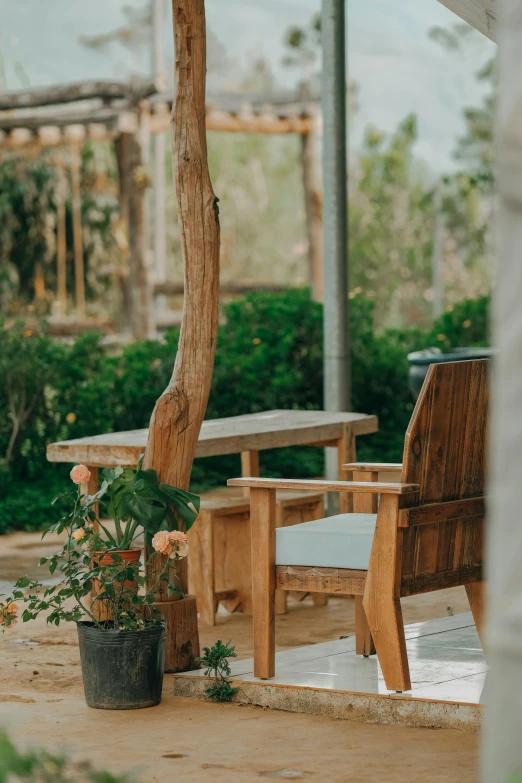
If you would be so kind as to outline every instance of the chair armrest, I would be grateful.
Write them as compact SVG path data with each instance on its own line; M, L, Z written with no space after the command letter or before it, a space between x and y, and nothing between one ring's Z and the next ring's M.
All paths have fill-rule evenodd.
M353 463L347 463L342 465L342 470L364 472L402 472L402 463Z
M298 489L318 491L351 492L377 494L390 494L401 495L419 491L420 485L414 484L366 482L335 481L308 479L279 479L246 477L227 480L228 486L235 486L262 489Z

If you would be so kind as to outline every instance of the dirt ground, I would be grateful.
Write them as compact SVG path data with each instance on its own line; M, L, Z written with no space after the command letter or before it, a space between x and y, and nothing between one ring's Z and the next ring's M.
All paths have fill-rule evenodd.
M289 778L347 783L408 783L422 779L430 783L474 783L478 780L477 763L478 736L459 732L361 724L232 705L215 705L173 697L171 676L165 678L162 705L145 711L111 713L89 709L84 702L75 627L50 628L40 619L0 635L0 727L5 725L16 742L69 750L73 756L87 758L114 771L136 768L140 781L190 781L196 783L211 781L252 781ZM327 607L315 607L308 598L301 603L290 600L288 614L277 618L276 638L279 650L330 640L354 633L354 609L352 600L330 599ZM41 555L55 551L56 540L41 542L39 535L17 534L0 538L0 592L5 592L13 580L26 573L42 576L34 566ZM469 610L465 593L461 588L403 600L405 623L444 616ZM239 613L219 616L216 628L200 627L201 645L211 645L219 638L233 641L240 657L252 656L252 619Z

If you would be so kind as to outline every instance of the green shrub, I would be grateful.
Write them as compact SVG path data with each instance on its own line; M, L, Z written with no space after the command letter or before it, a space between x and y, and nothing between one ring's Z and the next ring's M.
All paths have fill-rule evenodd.
M65 484L69 466L47 464L44 451L50 442L106 432L147 427L155 401L169 381L176 353L179 331L168 332L164 341L142 341L126 347L116 356L107 356L97 335L83 335L71 345L63 345L37 331L29 333L22 325L0 325L0 533L16 528L35 529L50 519L50 499ZM322 409L323 394L322 306L312 300L307 289L293 289L280 293L252 293L223 307L224 322L220 329L207 418L224 417L276 408ZM379 433L359 439L358 456L365 460L400 461L404 434L414 405L408 386L408 352L435 345L448 349L458 346L487 344L488 298L464 301L440 317L429 332L412 329L374 333L373 304L360 295L350 299L350 329L352 353L352 409L379 415ZM305 447L267 451L260 454L263 475L298 477L321 475L323 468L323 449ZM195 460L192 479L195 492L226 483L226 479L240 473L239 455ZM24 398L30 409L12 448L13 424L9 405Z

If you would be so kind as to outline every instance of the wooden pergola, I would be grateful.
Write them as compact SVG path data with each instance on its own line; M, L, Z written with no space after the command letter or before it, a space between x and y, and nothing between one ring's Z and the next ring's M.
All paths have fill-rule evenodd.
M154 296L177 291L180 287L161 279L154 286L148 260L147 217L145 213L145 192L151 180L147 172L150 137L170 130L173 93L157 92L153 83L130 84L104 81L69 84L0 94L0 150L37 154L41 149L56 148L60 183L57 210L57 301L62 315L66 309L66 261L64 179L64 150L68 150L73 214L76 302L78 317L85 319L84 270L82 240L80 184L81 145L88 141L113 143L118 161L122 218L127 228L129 255L129 275L126 288L128 318L133 335L138 338L152 336L156 329ZM322 299L322 203L315 155L318 120L316 112L317 97L296 90L273 94L219 94L206 96L206 131L276 134L297 134L301 139L301 155L309 251L309 275L315 298ZM154 204L154 231L166 234L165 192Z

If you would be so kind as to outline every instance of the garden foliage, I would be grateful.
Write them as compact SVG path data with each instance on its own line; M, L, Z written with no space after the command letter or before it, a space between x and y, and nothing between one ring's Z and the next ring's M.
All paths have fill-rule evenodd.
M177 347L178 331L168 332L164 341L142 341L129 345L116 355L106 352L96 334L81 335L73 344L59 343L37 328L31 329L6 320L0 323L0 533L16 528L38 529L52 519L50 499L65 487L70 466L48 464L44 455L47 444L59 440L147 426L155 402L169 381ZM311 300L308 289L290 289L282 293L253 293L225 305L218 343L212 389L206 418L235 415L277 408L322 409L323 396L322 343L322 305ZM352 409L380 416L379 433L359 439L357 455L366 460L400 461L405 430L414 405L408 386L407 352L435 345L447 350L455 346L487 345L488 298L465 300L440 317L429 332L416 329L374 331L373 303L358 294L349 301L352 354ZM261 468L264 475L295 477L318 476L322 470L322 449L294 448L261 453ZM238 455L196 460L193 472L193 490L198 491L220 484L240 472Z

